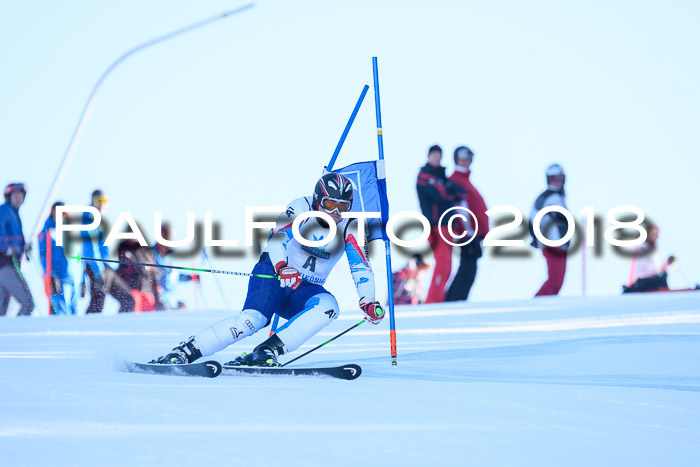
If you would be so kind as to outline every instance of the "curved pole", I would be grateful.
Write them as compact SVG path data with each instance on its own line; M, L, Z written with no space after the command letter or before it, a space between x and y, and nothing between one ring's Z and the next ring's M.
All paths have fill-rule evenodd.
M250 3L238 8L227 11L215 16L176 30L138 45L124 53L103 72L91 92L78 123L50 189L29 240L31 244L41 231L43 221L48 214L54 198L61 185L66 170L73 156L76 147L82 135L92 110L93 102L98 90L109 74L123 61L130 56L143 49L224 18L229 17L253 7L255 3Z
M338 143L335 149L331 159L326 169L330 173L333 169L333 167L341 149L348 134L352 126L358 112L364 99L369 87L368 85L364 85L363 89L359 98L354 108Z

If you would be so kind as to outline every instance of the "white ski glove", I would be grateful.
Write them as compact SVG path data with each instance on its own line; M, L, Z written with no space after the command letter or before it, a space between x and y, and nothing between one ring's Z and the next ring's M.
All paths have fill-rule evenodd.
M292 267L287 266L287 264L283 262L279 262L275 267L275 269L280 277L280 287L289 287L293 290L295 290L300 286L302 282L302 278L300 272L296 269Z

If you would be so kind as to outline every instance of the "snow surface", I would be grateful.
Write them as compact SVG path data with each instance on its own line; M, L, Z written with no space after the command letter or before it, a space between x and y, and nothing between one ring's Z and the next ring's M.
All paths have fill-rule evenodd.
M147 313L138 315L14 318L0 320L0 465L261 465L527 465L698 465L700 438L700 292L689 292L588 299L552 298L512 302L406 307L397 308L399 366L390 366L386 321L376 328L366 324L297 363L311 364L359 362L364 374L356 381L295 377L252 377L224 376L213 379L133 374L117 371L123 359L146 360L161 355L184 338L228 314L222 311ZM358 311L348 311L301 350L310 348L362 319ZM225 362L264 339L259 334L216 355Z

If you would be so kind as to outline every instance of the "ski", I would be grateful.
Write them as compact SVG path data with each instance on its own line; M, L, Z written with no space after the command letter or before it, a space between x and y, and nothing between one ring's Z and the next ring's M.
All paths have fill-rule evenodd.
M188 364L156 364L129 362L125 362L126 371L134 373L142 373L181 376L199 376L212 378L220 375L222 367L220 363L216 361L207 361Z
M248 375L281 376L279 375L292 376L304 376L327 377L348 380L353 380L357 378L362 374L362 370L360 366L355 364L348 364L335 367L305 368L275 367L262 367L240 366L223 365L222 376Z
M335 367L301 368L279 367L259 367L222 365L216 361L208 361L189 364L155 364L132 362L125 362L126 372L180 376L197 376L213 378L221 374L231 376L235 375L270 376L302 376L325 377L347 380L354 380L362 374L361 366L354 364L348 364Z

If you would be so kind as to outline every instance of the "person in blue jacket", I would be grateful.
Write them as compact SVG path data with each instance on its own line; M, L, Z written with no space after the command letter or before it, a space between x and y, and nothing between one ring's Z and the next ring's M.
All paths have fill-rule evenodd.
M76 261L67 261L65 254L64 247L56 245L56 207L66 205L61 201L54 203L42 231L38 237L41 262L45 274L47 274L47 233L51 243L50 285L51 291L51 304L54 314L60 314L65 315L69 314L76 315L79 296L85 296L85 283L83 277L82 265ZM68 214L63 212L64 223L69 223Z
M25 244L19 212L19 208L23 204L27 191L24 183L10 183L4 190L5 203L0 206L0 316L6 315L9 303L10 297L14 297L20 304L19 316L30 316L35 306L31 292L21 272L20 265L23 253L26 255Z
M110 294L120 302L119 312L134 312L135 301L128 286L107 263L100 261L87 261L85 263L85 274L90 278L90 301L86 313L102 313L106 293ZM83 251L82 256L86 258L109 259L109 250L105 244L105 236L101 225L90 231L80 231L83 242ZM102 214L107 204L107 199L100 189L93 191L90 204ZM86 211L83 215L82 223L87 226L93 222L93 215Z

